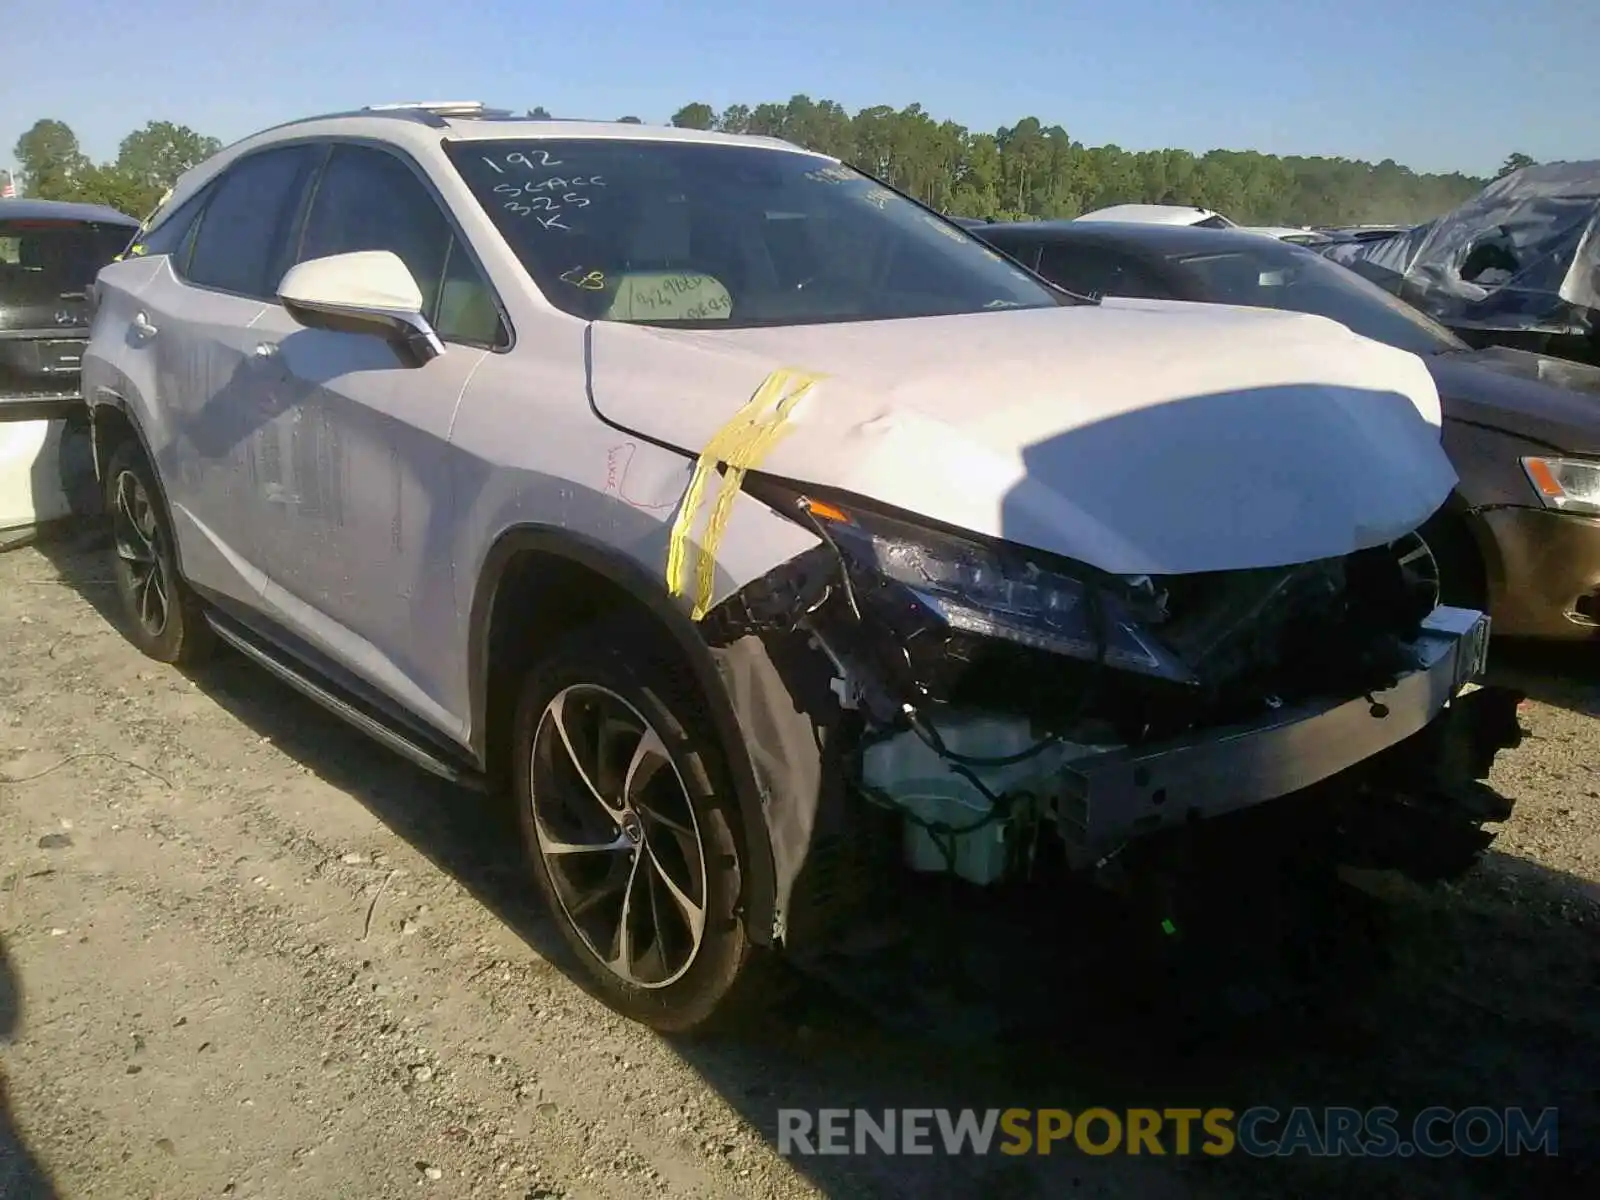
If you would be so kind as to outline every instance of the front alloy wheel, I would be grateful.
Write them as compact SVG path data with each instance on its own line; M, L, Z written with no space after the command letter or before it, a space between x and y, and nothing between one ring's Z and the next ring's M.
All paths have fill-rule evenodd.
M663 658L663 636L644 621L621 618L573 634L527 673L516 714L510 758L522 832L531 872L592 990L616 1011L667 1033L700 1030L736 1015L778 980L747 937L741 906L745 868L744 838L767 836L767 829L743 830L723 748L682 665Z
M694 963L704 939L706 916L706 851L686 785L658 733L634 705L607 688L576 683L560 690L544 707L533 739L530 802L538 849L564 915L591 955L625 984L645 989L664 988L680 980Z

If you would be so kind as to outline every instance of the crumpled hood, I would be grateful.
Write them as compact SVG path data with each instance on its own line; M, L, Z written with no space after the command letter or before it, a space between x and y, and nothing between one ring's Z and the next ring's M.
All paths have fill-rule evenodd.
M1600 367L1500 347L1431 356L1427 362L1440 392L1446 417L1490 427L1570 453L1600 456Z
M1442 504L1457 479L1439 443L1439 395L1419 358L1362 338L1322 317L1255 309L1110 299L1102 305L988 312L936 318L705 331L670 330L603 322L591 326L590 385L598 414L628 431L697 455L776 368L826 376L794 410L785 435L757 466L772 475L860 495L953 526L1065 556L1116 573L1172 574L1285 565L1344 554L1391 540L1417 527Z

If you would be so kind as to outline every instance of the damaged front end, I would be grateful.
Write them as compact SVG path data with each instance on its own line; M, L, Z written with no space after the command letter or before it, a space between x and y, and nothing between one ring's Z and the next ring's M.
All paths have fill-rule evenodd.
M776 871L775 939L794 945L826 939L894 867L949 874L988 889L1056 870L1114 880L1128 850L1184 838L1203 821L1285 799L1318 813L1330 856L1435 879L1464 871L1489 839L1481 823L1506 819L1510 804L1482 783L1497 751L1518 741L1515 693L1471 686L1484 669L1490 623L1482 613L1436 605L1436 582L1398 545L1295 566L1164 578L1111 576L1014 546L928 526L853 499L817 496L770 479L747 478L746 491L819 535L821 544L722 602L702 624L736 709L762 790Z

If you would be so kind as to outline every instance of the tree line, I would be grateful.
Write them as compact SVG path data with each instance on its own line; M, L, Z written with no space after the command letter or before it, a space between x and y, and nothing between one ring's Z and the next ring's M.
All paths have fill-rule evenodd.
M37 121L17 142L12 152L22 171L19 193L33 198L99 204L142 218L152 211L165 191L184 171L220 150L221 142L183 125L154 120L123 138L116 159L96 164L82 149L76 134L62 121L47 118Z
M1064 128L1031 116L989 134L933 117L917 103L899 110L886 106L867 107L852 115L835 102L796 94L788 102L730 106L718 112L704 102L685 105L671 119L679 127L776 136L839 157L943 211L960 216L1002 219L1070 217L1118 203L1190 204L1218 211L1243 224L1324 225L1421 222L1449 210L1478 192L1488 181L1460 173L1420 174L1389 159L1376 163L1342 158L1288 156L1220 149L1198 154L1178 149L1131 151L1115 145L1088 146L1072 139ZM1507 168L1532 161L1517 153L1507 160Z
M1130 151L1113 144L1092 147L1071 138L1065 129L1030 116L990 134L931 116L921 105L867 107L852 115L836 102L795 95L786 102L728 106L720 112L701 102L684 105L670 119L678 127L777 137L838 157L943 211L958 216L1003 219L1070 217L1113 204L1135 202L1194 205L1215 210L1243 224L1308 225L1420 222L1445 212L1475 194L1488 181L1460 173L1420 174L1387 158L1381 162L1216 149L1200 154L1178 149ZM20 138L13 152L23 171L22 193L36 197L106 204L138 217L147 214L179 173L221 148L218 140L169 121L152 122L125 137L113 161L97 165L84 154L72 129L59 120L43 119ZM1523 154L1511 154L1501 174L1532 161ZM526 111L530 117L549 118L539 106Z

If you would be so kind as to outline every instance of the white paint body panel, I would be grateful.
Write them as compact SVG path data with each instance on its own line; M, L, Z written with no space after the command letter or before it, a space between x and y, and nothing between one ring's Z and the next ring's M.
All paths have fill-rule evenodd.
M423 298L417 283L398 255L386 250L353 252L307 261L290 268L284 276L279 287L280 298L314 307L355 310L374 309L416 313L422 309Z
M19 422L0 423L0 531L17 530L70 515L71 503L62 483L59 459L64 422L59 420L34 420Z
M1417 527L1442 503L1457 479L1439 443L1440 402L1430 376L1417 357L1367 340L1324 318L1262 310L1141 301L1108 301L1102 305L893 321L701 332L598 325L594 331L594 395L599 412L618 425L693 452L703 446L774 368L788 366L829 375L794 415L791 431L761 465L771 474L861 495L948 524L1062 555L1117 573L1183 573L1283 565L1343 554L1389 541Z

